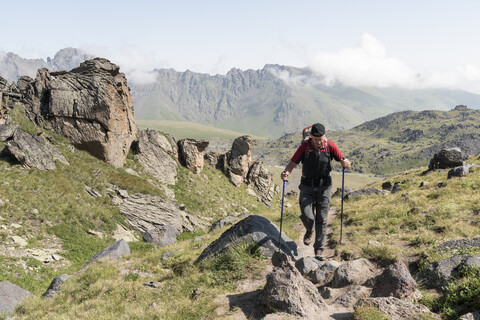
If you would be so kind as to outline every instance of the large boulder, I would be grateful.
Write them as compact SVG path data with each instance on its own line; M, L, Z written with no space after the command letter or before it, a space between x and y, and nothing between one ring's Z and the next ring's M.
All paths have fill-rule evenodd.
M174 226L178 232L189 231L193 231L194 227L199 225L198 220L194 217L179 209L177 205L173 202L158 196L139 194L130 195L124 192L119 196L114 196L112 200L113 204L119 207L120 211L128 225L134 230L144 233L159 226Z
M313 283L305 279L295 266L288 256L282 252L275 252L272 261L275 267L272 273L267 275L266 283L262 293L262 302L267 308L267 310L271 310L283 312L305 319L321 319L320 313L326 310L327 306L317 289Z
M157 247L161 247L169 245L176 243L177 239L176 238L179 233L178 229L174 226L170 225L164 226L157 226L156 228L148 230L143 237L143 241L154 244Z
M443 292L444 288L453 277L458 274L463 267L470 266L480 267L480 254L470 255L464 254L462 255L458 255L440 260L431 264L415 275L415 279L427 288L435 289Z
M153 130L148 129L140 131L137 149L137 155L135 156L147 172L156 178L161 182L167 184L175 184L175 179L178 168L178 164L176 160L178 157L178 147L173 137L169 135Z
M377 278L372 291L372 297L387 297L391 296L402 299L413 299L414 296L417 289L417 284L411 275L408 269L403 262L397 261L396 263L391 265L383 271L381 275Z
M216 240L209 245L201 254L197 259L197 262L209 257L213 257L223 252L236 245L242 241L246 241L254 243L259 247L262 254L268 257L272 256L274 252L278 251L279 230L271 221L264 217L256 215L251 215L240 221L226 231ZM295 242L282 233L281 240L281 251L295 259L301 258L301 254Z
M18 128L13 132L13 136L9 137L6 143L6 148L9 154L22 164L24 167L31 168L35 168L41 170L51 170L56 169L56 165L55 160L67 165L69 164L65 157L51 144L46 139L23 131ZM12 130L6 130L10 132Z
M429 170L440 169L455 168L453 167L463 166L463 161L465 158L465 156L461 149L457 147L453 148L446 148L441 150L437 153L435 153L429 164Z
M263 162L259 161L255 161L250 167L247 177L248 186L253 189L258 196L261 201L268 204L272 201L273 197L273 191L271 187L273 181L273 177L272 173L268 169L268 168Z
M379 273L379 269L370 260L363 258L358 259L350 261L344 263L335 270L334 276L332 282L332 287L336 288L343 287L351 285L364 285L369 283L367 282L373 282L374 277L376 277Z
M236 186L242 185L246 179L250 166L252 162L251 149L253 141L253 137L247 135L236 138L233 142L232 147L228 157L228 175L231 182Z
M182 165L186 167L190 171L195 174L198 174L202 171L204 163L204 151L208 146L209 142L206 140L182 139L178 141L179 153L179 159Z
M134 115L132 100L125 75L119 72L119 67L106 59L96 58L84 62L70 72L58 73L49 81L44 79L40 76L35 80L46 84L46 88L48 100L43 102L40 108L40 112L44 113L48 118L56 132L67 138L75 147L88 151L93 155L117 167L123 166L131 144L136 138L137 130Z
M96 253L82 268L80 271L82 271L90 265L104 259L112 260L116 260L121 258L122 256L129 255L131 251L126 241L122 239L112 244Z
M467 175L472 167L476 165L473 164L467 164L467 165L456 167L449 170L447 174L447 179L451 179L453 177L462 177Z
M7 281L2 281L0 284L0 316L3 320L3 315L11 315L14 311L16 307L22 303L25 299L34 296L30 292L19 287Z

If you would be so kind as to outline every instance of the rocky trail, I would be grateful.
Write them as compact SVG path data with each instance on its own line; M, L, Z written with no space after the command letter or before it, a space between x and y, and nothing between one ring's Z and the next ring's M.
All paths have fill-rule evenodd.
M219 319L241 320L258 319L270 320L285 319L301 319L298 317L284 313L263 314L264 307L261 303L261 292L265 285L266 281L266 275L273 271L273 264L268 263L266 267L258 274L251 275L249 278L239 281L237 291L224 294L214 300L220 305L216 310L216 314ZM327 310L315 315L313 319L352 319L353 308L347 308L339 306L330 306ZM331 238L332 232L331 225L337 216L337 209L331 208L328 216L327 237L327 244L324 251L325 261L333 260L337 258L335 249L332 244ZM299 231L300 237L295 239L296 243L304 257L314 257L313 246L304 244L302 239L305 232L303 225L299 219L298 223L295 228ZM330 298L324 300L327 304L348 290L348 287L343 290L339 290Z

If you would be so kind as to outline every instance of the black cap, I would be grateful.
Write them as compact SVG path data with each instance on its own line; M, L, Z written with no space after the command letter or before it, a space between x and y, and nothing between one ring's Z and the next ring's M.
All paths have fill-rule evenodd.
M325 133L325 129L324 125L323 125L319 123L316 123L312 125L311 131L311 135L314 136L319 137L324 135Z

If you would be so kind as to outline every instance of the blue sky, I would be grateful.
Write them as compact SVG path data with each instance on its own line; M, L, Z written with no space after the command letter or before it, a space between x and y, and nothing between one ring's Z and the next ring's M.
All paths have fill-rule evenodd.
M146 1L102 0L64 1L47 0L41 1L23 0L19 6L13 0L1 4L2 30L0 34L0 51L16 53L25 58L51 58L59 50L66 47L80 48L107 58L120 65L121 69L135 78L154 68L173 68L178 71L189 69L196 72L224 74L234 67L242 69L261 69L266 64L270 63L302 67L308 66L322 74L332 83L338 80L353 85L362 85L416 87L457 87L480 93L480 1L467 0L449 1L442 0L368 1L323 1L248 0L238 1Z

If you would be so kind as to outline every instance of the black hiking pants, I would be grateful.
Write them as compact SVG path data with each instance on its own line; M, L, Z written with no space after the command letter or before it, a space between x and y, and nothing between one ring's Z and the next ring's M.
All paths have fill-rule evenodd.
M299 186L300 192L299 199L299 203L301 211L301 220L308 233L312 231L315 226L315 236L314 249L319 249L323 251L325 246L325 239L327 227L327 221L331 198L332 184L331 176L328 176L319 183L318 186L307 185L303 180Z

